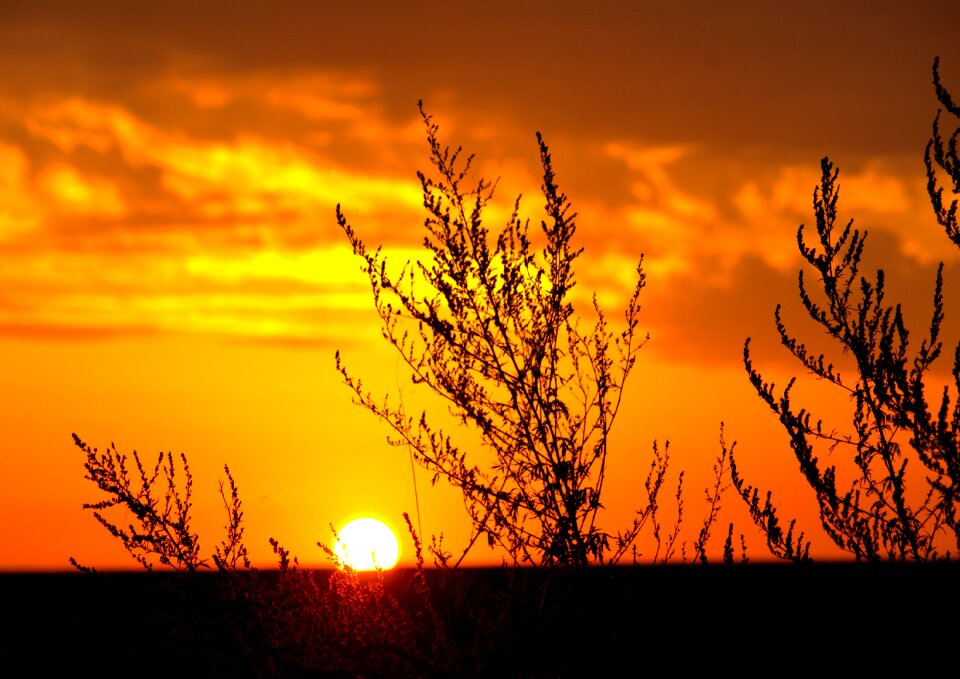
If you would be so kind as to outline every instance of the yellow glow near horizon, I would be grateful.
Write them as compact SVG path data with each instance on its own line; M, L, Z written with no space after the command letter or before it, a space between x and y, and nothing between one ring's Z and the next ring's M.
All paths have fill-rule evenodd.
M334 552L341 562L358 571L367 571L379 568L384 570L392 568L397 564L399 557L399 543L393 531L384 523L376 519L365 517L350 521L339 530L334 547Z

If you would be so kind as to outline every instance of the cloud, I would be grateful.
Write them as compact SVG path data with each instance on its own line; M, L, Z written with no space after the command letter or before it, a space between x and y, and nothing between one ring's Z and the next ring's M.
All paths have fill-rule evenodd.
M74 99L38 109L28 122L28 129L68 152L83 146L102 153L114 148L132 166L148 166L161 172L163 186L176 197L194 206L199 216L207 218L273 216L289 211L313 212L317 207L329 208L342 201L362 210L418 207L421 201L420 185L413 181L346 171L289 143L278 143L253 135L240 136L228 142L212 142L163 131L141 120L121 107Z
M119 219L127 215L126 204L118 188L110 181L97 177L84 176L74 168L66 165L56 165L45 168L38 177L37 182L40 192L53 211L73 216L87 216Z
M31 193L29 183L29 161L25 153L20 148L0 142L0 244L38 229L42 222L40 207Z
M132 116L118 106L101 104L76 97L69 97L52 104L38 106L28 113L23 123L25 128L33 135L47 140L63 151L69 153L81 147L89 148L100 153L105 153L115 146L118 137L129 137L136 134L139 126Z
M378 319L373 309L370 285L360 268L360 262L345 244L303 251L266 251L245 253L199 252L176 260L149 253L129 253L120 258L85 252L38 254L1 262L0 333L39 338L80 339L107 336L155 334L208 334L239 339L308 345L340 344L379 340ZM419 251L396 249L388 253L392 270L420 255Z
M795 233L802 223L813 229L813 190L821 178L817 166L751 162L749 156L719 158L712 152L675 147L635 152L626 163L641 179L634 182L633 199L605 216L602 221L621 221L633 226L637 245L650 255L650 271L665 276L681 274L708 282L719 282L744 258L757 257L776 269L794 269L800 262ZM960 258L960 253L945 247L942 233L932 219L923 179L914 158L872 158L840 173L839 229L853 216L857 228L891 235L894 252L925 265L943 259ZM713 175L704 189L702 177Z
M628 226L635 241L642 245L643 251L648 254L647 270L661 277L671 276L686 271L692 263L697 239L707 225L716 221L717 213L712 198L695 195L681 188L670 168L695 153L695 149L687 145L641 147L622 142L608 142L602 147L607 156L623 163L630 172L627 180L631 196L625 204L597 220L610 223L620 223Z
M735 203L745 217L752 220L774 213L791 213L802 218L812 213L813 189L820 185L821 173L815 166L780 166L774 180L762 188L757 180L745 182L734 198ZM855 212L863 211L876 214L903 215L913 206L904 179L883 168L881 163L874 162L860 172L850 173L844 172L839 180L841 205L848 211Z
M372 79L360 79L342 74L322 73L313 73L289 77L270 83L256 83L255 88L261 91L265 102L272 107L293 111L313 121L359 121L369 116L369 101L380 89Z
M768 363L780 363L800 373L802 368L779 343L773 318L774 308L781 303L787 328L813 350L833 353L833 360L843 360L838 343L828 339L823 329L809 319L798 298L798 272L803 269L808 288L815 299L821 298L816 276L807 263L791 268L774 266L755 254L743 258L722 278L707 283L703 274L666 286L649 285L646 296L644 322L655 337L650 350L671 359L708 364L738 364L741 359L744 341L749 336L754 338L752 346L756 354ZM896 237L882 231L868 237L861 274L873 280L877 267L885 269L887 286L886 304L902 303L906 326L912 330L911 341L914 349L929 330L937 266L896 255ZM937 364L937 371L948 371L953 348L960 339L960 295L950 294L960 280L960 262L955 261L945 268L946 311L942 337L947 357Z
M384 113L384 81L349 71L302 70L280 73L181 74L155 79L127 98L53 93L19 105L25 137L0 146L6 169L0 173L0 188L9 198L0 216L34 238L14 263L6 257L6 278L17 281L16 303L4 306L8 328L18 320L64 328L85 318L102 326L219 333L310 341L338 331L335 320L323 328L322 316L369 309L368 290L332 219L333 205L341 202L352 225L371 246L383 244L398 252L394 261L415 258L422 232L422 194L413 169L429 169L422 122L414 114L396 119ZM798 223L812 221L811 193L819 178L816 164L769 160L777 155L716 149L707 144L560 136L550 142L561 184L579 213L578 241L586 248L578 273L577 302L587 304L593 291L606 311L620 310L636 279L636 261L644 253L653 328L682 354L685 346L711 349L687 338L685 321L665 308L680 309L701 321L720 308L739 324L757 320L735 305L757 305L757 289L789 296L799 261L794 240ZM841 174L841 210L875 232L892 236L881 242L920 266L951 256L937 230L912 226L931 218L915 162L894 158L863 159ZM451 111L438 112L442 142L475 144L478 172L501 180L485 221L494 229L507 221L516 194L524 193L520 216L531 216L535 233L541 216L536 148L516 119L500 111L494 125L472 127L481 115L451 98Z
M719 157L710 150L684 146L608 144L603 148L629 170L624 180L630 191L602 200L596 192L589 201L575 201L586 249L578 269L577 308L588 311L590 293L596 291L602 307L615 320L634 284L636 259L643 252L648 285L642 296L641 326L653 334L650 350L669 359L702 364L740 364L744 339L753 334L755 352L767 360L789 363L791 359L779 345L772 322L773 308L783 302L786 316L799 322L798 330L822 339L822 331L803 320L797 297L797 271L807 266L798 253L796 232L805 223L808 238L815 238L812 193L821 176L817 164L761 162L751 155ZM873 157L841 168L838 230L853 216L854 227L870 231L862 273L871 277L879 266L888 273L888 301L902 301L910 325L918 334L928 327L937 262L947 261L945 291L960 277L960 252L953 248L933 219L917 158ZM960 339L960 299L951 301L948 293L946 344ZM703 177L710 177L705 191Z
M421 223L422 191L411 170L403 179L379 165L337 155L335 144L325 150L290 138L283 128L269 127L255 133L257 116L268 110L292 113L364 146L390 147L396 155L411 141L412 129L404 122L399 128L380 119L371 82L322 74L265 80L239 78L221 83L181 78L150 85L184 98L199 116L251 115L243 132L227 136L206 134L191 125L162 125L156 117L120 100L102 100L75 95L29 100L5 113L20 114L23 133L14 143L0 143L0 197L5 198L0 218L11 225L0 234L0 277L5 292L0 297L0 333L34 337L93 337L129 333L201 333L259 340L313 344L377 336L368 283L333 220L333 206L341 201L362 235L373 243L393 244L391 261L415 260L417 252L403 246L421 239L420 230L400 227ZM259 91L259 110L246 109ZM422 122L415 133L422 148Z
M882 232L893 235L893 251L923 264L960 257L960 252L947 247L942 232L935 223L925 188L925 180L916 158L877 158L866 161L862 167L849 170L841 167L839 176L838 229L853 218L855 228L873 233ZM808 230L814 230L813 191L820 181L820 171L814 166L791 166L778 167L767 179L760 177L744 181L734 195L733 200L743 224L743 233L750 238L743 246L755 245L754 250L774 266L793 266L796 262L796 249L791 241L787 251L770 243L766 235L794 232L803 223Z

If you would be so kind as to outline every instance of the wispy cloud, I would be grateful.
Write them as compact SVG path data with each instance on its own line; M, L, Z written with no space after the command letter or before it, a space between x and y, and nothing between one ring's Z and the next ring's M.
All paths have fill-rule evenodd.
M162 186L173 196L191 205L199 218L224 218L279 217L291 213L312 214L319 208L330 208L338 202L346 202L361 210L413 209L419 205L421 198L417 182L375 174L377 170L364 174L336 167L333 159L322 157L287 142L277 142L249 133L226 142L204 140L162 130L138 118L122 107L77 99L72 99L38 109L27 119L27 128L35 135L52 143L67 153L84 147L100 153L115 151L132 167L148 167L159 172Z
M0 306L0 329L101 327L113 331L200 332L308 342L343 333L339 318L369 308L369 291L332 218L333 205L342 203L351 222L371 245L385 243L395 263L416 258L423 217L421 188L412 170L428 169L422 122L414 113L400 120L385 114L382 85L372 76L339 71L301 71L279 74L157 77L136 100L68 93L6 103L1 112L22 131L0 141L0 244L17 258L1 254L7 291ZM554 150L558 178L579 212L580 243L586 246L576 292L584 305L595 291L603 309L618 309L631 288L639 255L644 252L653 328L670 337L686 331L683 319L657 309L658 303L693 308L698 304L755 305L748 288L762 275L793 277L799 265L794 236L799 223L811 221L811 193L819 177L816 166L736 156L698 144L560 137ZM908 226L927 217L922 182L909 162L874 158L841 175L841 209L866 227L888 233L901 255L925 267L942 255L942 235ZM484 127L477 114L450 100L450 111L437 112L443 141L476 145L476 171L501 181L485 218L493 229L507 221L517 194L525 194L520 213L540 221L539 170L531 133L506 114L495 116L497 125Z
M15 107L24 135L0 144L0 227L0 271L5 291L0 301L0 332L19 334L91 336L89 332L199 332L275 340L320 341L332 337L351 337L349 316L361 307L369 310L369 293L356 261L333 222L333 206L341 201L352 215L359 216L372 237L401 245L419 237L396 228L404 220L416 226L422 197L419 183L411 173L404 177L321 150L312 142L296 143L281 129L258 130L255 115L244 132L227 138L160 124L120 101L105 101L78 96L48 97L42 102ZM268 86L260 110L285 110L335 128L361 145L404 145L408 130L396 130L354 100L369 97L373 87L361 81L334 86L328 76L294 78ZM159 85L183 94L199 114L236 115L239 103L251 98L255 83L239 87L183 79Z
M54 165L44 168L37 179L37 187L46 204L52 211L70 216L86 216L120 219L128 215L124 198L116 185L110 181L101 177L85 175L69 165Z
M43 217L39 203L29 190L29 161L26 154L16 146L0 143L0 244L36 230L41 226Z

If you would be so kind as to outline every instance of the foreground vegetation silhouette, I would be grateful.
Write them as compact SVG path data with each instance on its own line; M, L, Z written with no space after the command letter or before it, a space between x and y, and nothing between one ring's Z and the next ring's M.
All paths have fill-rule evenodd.
M340 562L332 547L318 544L335 568L327 574L304 568L273 538L269 539L278 563L276 573L261 573L251 567L244 539L242 503L229 468L224 466L227 481L219 486L227 517L225 536L209 559L202 556L199 537L192 527L192 476L186 455L160 454L152 470L144 465L138 453L127 456L112 445L102 453L74 435L74 443L85 453L87 476L108 498L84 506L147 572L159 567L196 577L204 571L214 571L217 579L194 581L188 604L199 618L188 628L195 634L208 635L207 625L225 624L233 630L234 639L218 647L230 649L231 658L216 658L219 671L232 666L240 675L261 674L271 675L337 669L360 675L389 676L416 676L449 670L455 656L443 646L445 637L429 597L419 539L408 521L417 560L406 597L399 597L385 590L382 571L366 577ZM126 527L106 517L106 510L125 509ZM173 598L181 596L185 583L165 581ZM79 570L96 575L97 571L70 557L70 563Z
M508 225L492 239L480 217L493 192L486 180L463 189L470 162L437 141L437 126L423 114L437 180L420 175L428 217L425 244L432 261L390 276L379 250L369 253L338 207L337 218L367 273L386 337L404 357L416 381L446 400L461 423L473 425L493 453L493 463L485 469L422 416L412 418L401 406L371 399L338 358L338 367L360 404L385 420L425 467L461 490L474 531L464 556L480 536L504 549L512 565L535 564L549 569L500 569L497 579L471 579L439 544L432 545L436 569L425 569L421 540L405 514L417 564L389 584L387 573L361 575L338 561L333 549L319 545L336 569L325 572L304 568L273 538L277 571L261 572L251 567L243 537L243 506L228 466L220 490L227 518L224 538L206 558L191 524L192 477L186 455L160 454L152 468L137 455L92 448L75 435L88 478L106 498L84 505L144 570L174 570L186 577L171 584L208 604L190 631L203 641L211 626L231 629L222 666L239 675L285 675L333 670L356 676L557 675L606 666L618 657L599 658L592 644L612 652L618 630L662 630L665 617L685 624L690 616L668 588L660 598L645 580L636 604L631 586L617 592L630 614L610 628L611 591L592 575L608 571L567 567L617 563L635 550L640 531L648 525L656 545L653 562L708 562L706 547L721 512L721 496L729 481L742 497L774 556L798 562L809 560L809 545L792 520L784 531L772 500L745 481L722 434L702 528L692 546L680 541L682 472L677 483L677 521L666 531L657 512L670 457L655 445L638 517L623 533L606 533L598 523L609 433L641 340L637 336L638 297L646 281L640 266L621 333L612 332L595 302L596 322L583 331L568 298L575 282L574 213L557 186L548 149L538 135L547 218L541 225L545 246L537 251L516 206ZM943 296L942 263L934 287L934 311L928 335L911 355L901 307L884 305L884 272L871 279L859 275L866 236L848 225L837 233L838 173L826 158L814 199L818 240L810 246L802 226L797 234L801 253L818 274L825 301L815 301L800 274L800 297L805 309L855 361L852 380L789 334L777 308L776 321L782 342L810 373L850 393L854 403L853 434L829 431L791 403L791 384L780 394L754 369L747 340L743 358L751 381L786 429L803 476L816 495L825 532L858 560L932 560L955 557L959 545L960 404L947 386L935 414L927 404L927 377L942 348ZM943 139L938 113L925 155L930 201L949 238L960 247L957 199L945 204L938 171L950 178L954 195L960 193L959 130ZM842 491L836 467L822 464L814 445L853 452L854 480ZM937 61L933 65L937 97L949 115L960 119L960 111L941 84ZM722 560L735 562L731 522ZM741 593L730 594L729 608L748 611ZM960 391L960 344L951 374ZM657 615L634 612L657 601ZM122 511L123 523L108 513Z
M384 334L412 372L412 380L445 400L456 420L480 433L481 447L470 452L433 424L426 412L413 416L399 403L374 398L346 368L337 352L337 365L359 404L388 423L398 438L392 442L409 447L420 464L461 491L473 528L473 537L454 564L459 564L480 536L504 550L512 564L585 566L589 563L616 563L632 551L640 531L650 522L660 555L658 500L669 465L669 452L654 443L652 461L644 486L646 497L631 525L615 534L601 529L598 518L607 465L609 436L619 409L623 388L645 339L638 338L639 298L646 281L641 260L620 333L612 331L594 296L595 323L585 330L570 301L576 282L574 266L582 251L573 245L576 215L557 184L549 149L538 132L546 218L540 225L541 249L534 247L536 237L519 215L519 197L507 225L492 234L484 223L484 211L493 197L494 185L482 178L467 187L472 158L441 144L437 126L420 105L437 179L418 172L426 211L425 262L407 263L393 276L380 249L370 252L337 205L337 218L369 280ZM664 555L672 554L677 531L664 539ZM451 557L437 549L435 554L444 561ZM489 463L476 461L489 450Z
M484 470L422 416L417 421L398 407L375 402L350 375L337 354L337 366L360 404L386 420L423 465L461 490L474 528L473 538L455 561L435 538L431 546L436 569L428 585L420 538L406 519L418 562L402 592L387 591L383 573L362 576L340 562L331 548L319 545L335 569L331 573L304 569L275 539L270 539L279 569L266 575L251 568L243 536L241 501L228 466L220 490L226 514L225 536L208 559L191 524L192 475L186 455L160 454L151 470L135 451L129 457L112 446L102 452L73 436L85 456L86 476L107 498L83 505L144 569L167 568L189 574L215 572L215 589L242 623L238 631L248 662L270 673L286 668L340 669L361 674L478 674L543 643L547 629L555 640L578 628L576 594L559 577L543 579L514 570L494 588L455 569L479 537L502 547L511 564L578 568L591 564L616 564L629 555L638 562L637 537L646 526L656 546L651 561L661 564L690 557L704 563L712 526L719 514L729 456L725 445L715 468L716 484L707 490L709 509L693 545L681 541L683 473L676 478L677 511L670 529L661 517L660 499L669 468L669 451L655 444L643 491L646 500L629 527L611 535L597 525L608 452L608 437L619 408L622 390L644 340L638 337L639 296L646 282L641 266L624 314L624 329L615 334L594 300L595 321L584 331L572 308L575 217L556 183L547 146L538 135L547 219L541 225L545 247L536 251L526 224L519 219L519 198L507 227L491 238L481 220L483 209L492 198L492 185L481 178L471 192L462 189L471 160L458 167L460 152L441 146L436 126L420 107L438 180L420 174L428 216L426 246L432 264L405 268L394 282L379 251L369 254L338 208L336 216L368 275L386 338L399 350L419 382L447 400L461 423L475 426L496 459ZM421 343L417 345L402 326L409 321ZM113 511L123 512L126 524L107 516ZM93 570L70 558L76 569Z
M847 392L854 405L851 434L826 428L805 409L797 409L790 396L796 377L779 394L754 367L748 338L744 347L744 366L757 393L778 417L788 435L803 478L816 495L823 529L836 546L860 560L931 560L956 558L960 549L960 343L956 346L952 370L953 396L945 385L934 413L928 402L930 370L942 352L941 330L944 318L943 262L938 267L933 296L933 311L928 333L912 353L901 306L885 303L885 273L880 269L872 279L859 273L868 234L853 228L852 220L841 229L836 224L839 195L838 172L827 157L821 163L822 178L813 195L817 238L811 242L802 225L796 234L801 255L816 272L822 291L821 301L814 297L801 270L798 291L805 311L854 361L852 378L821 354L816 355L787 330L778 304L774 317L781 342L811 374ZM960 127L945 140L940 129L942 112L960 119L960 110L940 81L939 60L933 61L933 81L941 109L934 120L932 136L924 152L928 193L938 222L955 245L960 246L957 198L945 204L938 170L947 176L954 196L960 193L960 164L957 147ZM761 506L759 491L744 480L732 459L732 483L748 505L753 518L765 535L771 554L798 562L809 558L809 544L792 519L784 533L769 491ZM851 453L852 469L838 469L836 464L822 462L815 450L819 443L831 453Z

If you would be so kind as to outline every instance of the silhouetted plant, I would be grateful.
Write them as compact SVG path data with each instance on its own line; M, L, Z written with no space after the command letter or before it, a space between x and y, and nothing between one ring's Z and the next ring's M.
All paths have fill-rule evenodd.
M181 571L193 572L210 566L207 560L201 557L198 536L192 530L190 523L192 476L186 456L181 454L179 471L173 453L160 453L152 471L147 473L136 450L132 455L134 470L128 468L129 457L117 451L113 444L103 453L83 442L77 435L73 434L74 443L86 454L86 477L107 495L107 499L83 505L110 534L119 539L131 556L148 571L157 564ZM221 571L236 570L238 566L250 567L247 550L243 542L242 511L237 489L229 469L225 464L224 469L229 487L229 497L221 480L220 491L227 514L226 536L213 554L214 565ZM125 527L106 518L102 511L112 508L126 509L136 519ZM80 570L88 570L71 557L70 562ZM182 475L182 489L177 487Z
M767 491L763 506L760 506L759 489L747 484L739 474L734 460L731 455L730 468L732 483L747 505L751 518L764 536L769 552L779 558L799 563L809 560L810 541L804 541L804 533L794 534L796 519L791 519L786 533L783 532L775 507L772 502L772 491ZM724 562L731 563L733 558L732 537L733 528L732 523L724 549Z
M958 139L960 128L955 129L947 140L943 139L940 129L940 118L943 108L937 114L933 123L933 132L925 151L925 161L928 183L927 187L938 222L943 226L947 236L960 248L960 225L958 225L958 200L952 200L949 206L945 206L943 200L943 190L936 177L936 165L945 172L952 181L954 195L960 193L960 157L958 157ZM939 56L934 60L933 71L933 82L938 100L950 116L960 119L960 107L953 100L950 94L942 84L939 72Z
M736 441L728 448L724 433L724 423L721 421L719 440L721 451L713 465L714 478L713 485L705 489L705 497L708 507L708 511L693 546L693 561L704 564L708 563L706 548L710 540L713 526L719 518L722 508L722 496L729 487L728 476L733 452L736 446ZM733 525L730 524L728 537L724 552L724 562L729 563L733 562L732 541Z
M885 272L878 270L873 280L859 274L867 234L853 228L852 220L838 232L835 225L839 192L837 172L828 158L823 158L821 182L814 192L817 242L810 244L801 225L797 237L801 254L818 274L825 301L814 301L800 271L799 294L806 312L851 356L856 366L853 378L842 374L824 355L814 356L805 345L789 334L777 306L775 318L782 344L814 375L848 392L854 404L853 433L829 432L804 409L797 410L790 398L796 377L779 396L752 365L749 338L744 346L744 363L752 384L786 429L803 477L816 494L823 528L836 545L859 559L927 560L954 556L960 544L960 403L945 386L937 415L931 413L926 399L927 375L942 349L940 336L943 319L943 263L938 267L929 333L912 356L900 305L885 304ZM938 112L925 156L929 194L938 220L958 247L957 199L946 208L934 165L939 166L952 179L954 195L960 192L960 165L957 161L957 130L945 143L940 132ZM773 555L794 560L806 559L809 545L793 535L795 520L783 535L769 491L761 508L758 490L745 483L733 463L731 469L734 486L747 503L754 520L764 532ZM831 449L852 451L853 479L846 491L841 488L836 466L822 463L814 452L817 441ZM933 69L937 97L951 115L960 116L960 111L941 84L936 60ZM958 343L952 373L956 390L960 395L960 347Z
M217 572L225 576L208 583L214 586L190 589L196 606L217 600L229 609L231 618L220 622L241 640L236 649L267 674L316 670L343 671L362 676L411 676L444 672L452 655L445 641L443 625L432 606L424 572L419 540L408 521L417 557L412 600L403 604L384 588L383 574L361 575L340 562L331 548L318 544L336 569L329 573L302 568L274 538L270 541L279 562L275 579L252 569L243 540L243 516L238 491L228 467L224 466L227 482L220 481L220 491L228 517L225 537L211 556ZM150 472L136 451L129 457L112 446L102 453L74 436L74 443L86 454L86 475L108 498L85 506L147 572L158 566L193 574L212 567L200 554L199 538L191 526L193 480L186 454L180 456L180 465L171 453L161 454ZM121 509L134 518L127 526L105 517L104 510ZM93 572L71 557L70 562L81 571Z
M564 607L564 596L547 596L552 574L529 576L511 568L505 590L484 587L482 600L467 601L477 590L467 589L455 568L480 536L504 547L514 564L577 565L618 562L630 553L638 561L637 537L648 526L656 546L654 564L687 557L687 542L681 542L683 472L676 483L677 516L670 529L658 504L670 466L669 445L654 444L641 509L625 531L610 535L598 526L610 431L620 406L622 390L644 340L637 338L639 295L646 282L641 266L624 314L625 329L613 333L594 297L595 324L583 331L568 296L576 283L572 266L582 251L572 248L576 217L556 184L548 149L538 133L547 219L541 225L546 244L538 251L519 215L519 197L507 226L491 236L480 217L493 195L493 186L481 178L469 192L462 188L471 163L437 141L438 128L420 107L439 181L420 175L428 216L424 243L433 261L405 268L393 279L379 250L370 255L337 207L337 218L369 278L385 334L413 371L414 379L448 401L462 424L474 425L496 460L485 470L441 431L387 403L376 404L336 357L338 368L362 405L386 420L423 465L461 490L475 531L456 563L436 537L432 543L439 583L450 604L442 616L434 605L423 567L422 544L405 514L418 563L404 598L386 590L383 572L364 577L339 562L332 549L319 545L337 569L327 573L302 568L274 538L270 541L279 564L275 580L251 568L243 537L241 500L228 466L219 490L227 513L226 535L211 557L224 591L244 656L266 674L325 670L360 675L484 674L493 655L510 668L517 645L514 630L533 640L555 631L543 605L550 599L553 614ZM193 574L212 567L200 554L199 538L191 526L192 477L186 455L159 454L151 471L135 451L129 459L112 445L102 454L73 435L75 444L85 453L86 476L107 498L84 505L148 572L159 566ZM720 511L727 465L734 463L721 433L721 453L714 468L716 483L705 491L709 510L693 547L693 561L707 563L706 548ZM116 507L134 517L127 525L104 514ZM733 563L732 525L724 549L724 562Z
M519 197L507 225L492 234L484 223L483 213L493 196L494 185L482 178L465 187L473 156L462 160L460 147L453 152L438 141L438 127L420 106L437 180L418 172L426 211L424 246L430 260L406 265L393 277L379 248L371 253L349 224L338 204L337 219L368 277L385 336L411 369L414 383L421 384L445 400L460 423L475 428L494 460L487 468L429 421L425 412L417 418L387 399L376 401L348 371L337 352L337 364L358 403L387 422L399 438L393 443L410 446L419 463L460 490L473 526L472 538L455 564L459 563L482 534L491 546L501 545L514 563L585 565L590 562L616 562L628 552L647 520L656 521L657 498L667 469L668 452L656 453L647 482L648 502L628 529L613 536L600 528L597 519L605 476L609 434L619 408L623 387L644 341L637 336L639 296L646 282L640 261L635 285L626 305L624 330L614 334L594 298L595 323L584 331L569 299L575 285L574 264L581 251L573 247L576 215L557 185L548 148L538 133L546 219L540 223L545 245L537 251L526 221L519 217Z
M439 674L447 657L442 646L442 627L424 625L421 618L432 610L422 571L422 560L414 573L416 600L405 607L396 596L385 590L383 571L361 574L339 561L333 550L323 544L317 543L336 568L327 572L302 568L274 538L271 543L278 558L279 571L274 586L256 590L255 599L268 643L276 655L278 669L295 668L299 671L341 671L353 676L418 676Z

